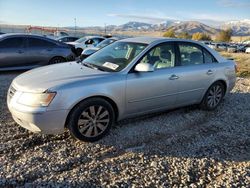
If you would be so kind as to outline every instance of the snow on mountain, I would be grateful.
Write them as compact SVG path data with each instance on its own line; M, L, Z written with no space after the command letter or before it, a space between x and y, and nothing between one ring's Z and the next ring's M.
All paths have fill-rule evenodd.
M231 28L233 32L233 35L241 35L239 36L246 35L250 35L250 19L245 19L241 20L235 20L226 22L222 25L221 29L229 29Z

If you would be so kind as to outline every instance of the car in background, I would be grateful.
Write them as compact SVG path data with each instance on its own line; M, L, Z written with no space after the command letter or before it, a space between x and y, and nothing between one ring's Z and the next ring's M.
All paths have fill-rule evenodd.
M62 36L64 37L60 37L56 39L57 41L62 42L66 42L64 43L69 42L73 42L79 39L78 37L68 36Z
M215 50L218 51L227 51L227 44L223 43L212 43L208 45L209 48L210 46L210 48Z
M96 52L102 48L104 48L104 47L109 45L119 40L119 38L115 37L111 37L113 38L108 38L99 43L96 47L91 47L84 49L80 57L81 61L82 60Z
M245 53L250 53L250 47L248 47L245 49Z
M83 141L95 141L103 137L108 132L115 122L123 119L185 106L197 104L204 110L214 110L219 106L225 95L232 90L236 82L235 63L224 58L216 52L205 45L191 40L159 38L139 37L120 40L102 49L80 62L71 62L38 68L22 74L13 80L8 92L7 103L13 118L21 126L33 132L52 134L64 133L65 128L69 130L72 136Z
M73 42L67 42L67 44L74 45L77 52L77 55L80 56L83 50L88 47L96 47L98 44L104 40L105 40L105 38L100 36L86 36L84 37L83 37Z
M231 45L227 47L227 52L232 53L236 53L238 49L238 46L236 45Z
M199 41L202 43L206 45L211 45L213 43L210 41Z
M71 61L75 59L74 48L66 44L44 37L35 35L23 34L5 34L0 36L0 70L14 70L29 69L45 65L54 64L62 62Z

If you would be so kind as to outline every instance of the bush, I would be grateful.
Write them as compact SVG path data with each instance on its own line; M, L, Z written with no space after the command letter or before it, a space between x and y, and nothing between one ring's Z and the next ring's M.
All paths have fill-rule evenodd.
M180 33L177 37L177 38L186 39L190 39L193 37L187 32L184 32Z
M219 32L216 36L216 37L215 41L220 42L230 42L231 41L232 31L233 30L229 29L227 30L223 30Z
M172 29L168 29L163 35L163 37L176 38L175 31Z
M201 41L199 40L207 41L211 41L211 36L205 33L203 33L197 32L198 33L194 33L192 36L192 40L198 40Z

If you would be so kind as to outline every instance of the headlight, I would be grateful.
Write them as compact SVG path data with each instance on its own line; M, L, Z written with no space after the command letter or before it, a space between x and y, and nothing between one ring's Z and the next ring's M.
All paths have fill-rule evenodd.
M55 92L52 92L48 93L43 93L39 94L33 93L22 93L18 99L18 103L28 106L39 107L45 107L49 105L55 96L56 94Z

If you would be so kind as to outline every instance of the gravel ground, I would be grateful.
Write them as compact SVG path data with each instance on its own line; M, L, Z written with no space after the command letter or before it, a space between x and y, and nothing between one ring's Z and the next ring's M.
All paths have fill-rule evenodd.
M158 114L122 121L112 128L110 134L103 139L95 143L83 143L73 140L67 133L55 136L47 136L39 134L34 134L18 126L12 119L6 105L6 97L7 89L11 81L19 72L5 73L0 75L0 176L0 187L7 186L23 186L27 187L42 186L63 187L67 186L96 187L249 187L250 183L250 79L238 79L235 89L225 99L219 108L212 112L202 111L194 107L188 107Z

